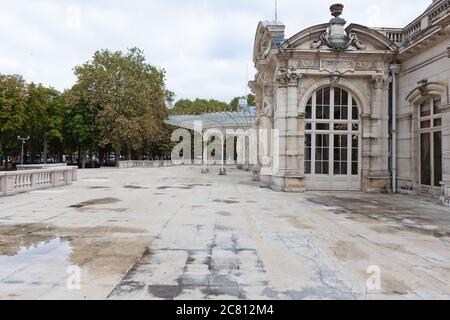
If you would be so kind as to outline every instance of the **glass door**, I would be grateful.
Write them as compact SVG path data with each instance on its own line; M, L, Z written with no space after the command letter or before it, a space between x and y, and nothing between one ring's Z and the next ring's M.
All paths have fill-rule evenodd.
M441 130L442 124L442 119L440 110L441 100L438 98L427 100L420 105L419 127L420 155L420 173L419 177L420 193L427 194L435 196L439 196L441 192L442 170L442 134Z

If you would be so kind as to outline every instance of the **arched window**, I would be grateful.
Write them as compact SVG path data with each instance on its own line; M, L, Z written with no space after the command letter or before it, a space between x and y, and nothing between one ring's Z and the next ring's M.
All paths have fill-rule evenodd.
M360 172L361 168L360 153L360 130L359 109L355 98L346 90L336 87L326 87L316 91L308 100L305 110L306 114L305 141L305 172L309 189L318 190L361 190Z
M424 193L435 194L439 194L441 189L440 184L442 180L442 131L441 133L442 120L440 108L441 104L441 99L437 97L435 98L430 98L422 103L420 104L419 113L420 156L420 191Z

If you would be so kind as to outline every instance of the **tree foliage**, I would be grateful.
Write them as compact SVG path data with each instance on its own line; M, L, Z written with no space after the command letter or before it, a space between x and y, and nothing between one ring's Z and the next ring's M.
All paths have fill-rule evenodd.
M225 110L232 111L232 110L228 104L217 100L212 99L208 100L204 99L197 99L193 101L188 99L179 99L175 104L171 111L172 114L184 114L197 115L205 113L225 111Z
M226 111L237 111L239 99L243 99L247 98L248 105L254 105L255 101L255 96L252 94L250 94L246 97L235 97L228 105L227 103L212 99L208 100L204 99L195 99L197 100L182 99L178 100L173 107L170 112L172 114L180 114L197 115L207 113Z
M26 85L24 79L18 75L0 75L0 156L7 156L16 152L19 147L17 136L23 132L22 128L26 120Z
M230 103L230 107L234 110L236 110L238 106L240 98L241 99L247 99L248 106L256 105L255 104L255 95L251 94L248 94L246 98L245 96L237 97L233 98L233 99Z
M66 92L68 108L73 113L73 124L69 129L82 152L91 152L95 149L111 146L116 152L125 151L130 158L133 152L140 152L145 150L147 146L157 143L160 138L159 134L167 114L166 101L172 99L173 94L166 89L165 80L165 71L146 63L143 52L136 48L132 48L127 53L104 50L95 53L92 60L75 68L77 82L70 91Z

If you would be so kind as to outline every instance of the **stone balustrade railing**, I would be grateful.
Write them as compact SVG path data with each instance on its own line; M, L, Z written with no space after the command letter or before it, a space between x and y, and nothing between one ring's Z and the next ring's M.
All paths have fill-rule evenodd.
M11 172L0 172L0 196L8 196L35 190L51 188L72 184L72 182L77 180L77 173L78 167L67 166L65 167L57 167L49 169L33 170L27 170Z
M442 202L445 206L450 207L450 183L442 183L443 194L442 195L441 200Z
M408 41L411 40L421 33L423 31L424 27L421 20L419 20L404 30L404 40Z
M151 161L147 160L141 161L136 160L133 160L129 161L119 161L118 166L118 167L122 169L127 168L152 168L167 167L171 167L175 165L171 160L157 160Z
M50 169L60 167L65 167L68 165L64 163L58 163L56 164L42 164L24 165L17 165L16 168L18 171L31 170L46 169Z
M428 17L430 21L434 21L437 20L450 12L450 0L447 0L438 6L433 10L429 13Z

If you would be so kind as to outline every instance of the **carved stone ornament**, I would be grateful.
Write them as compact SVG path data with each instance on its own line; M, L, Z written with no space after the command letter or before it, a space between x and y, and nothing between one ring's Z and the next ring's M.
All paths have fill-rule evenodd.
M385 83L385 77L382 75L374 75L376 76L372 76L372 78L375 90L376 89L383 89L383 87Z
M423 79L417 83L418 85L418 89L421 93L423 96L428 94L428 81L427 79Z
M336 74L336 75L331 76L330 79L330 84L331 86L335 86L338 85L340 78L340 76Z
M345 28L346 21L340 17L343 11L344 6L341 4L335 4L330 7L331 14L334 18L330 20L329 26L326 32L322 33L318 39L312 42L312 48L318 49L325 48L331 49L339 51L348 50L365 50L366 46L359 40L357 35L353 32L347 35Z
M326 59L321 59L320 62L320 69L321 71L325 71L331 74L337 74L342 75L349 72L353 72L355 69L354 61L350 60L346 60Z
M263 107L261 116L266 116L264 117L272 118L274 110L273 111L273 107L271 103L266 101L265 103L264 101L264 105Z
M292 67L290 67L286 70L287 69L280 69L277 74L277 82L282 85L286 86L287 85L292 86L296 86L298 85L298 81L302 78L302 74L296 71L296 69Z
M352 32L350 33L349 34L349 41L347 44L346 49L350 49L354 48L357 50L365 50L366 48L366 46L360 41L359 40L357 35L353 32Z

